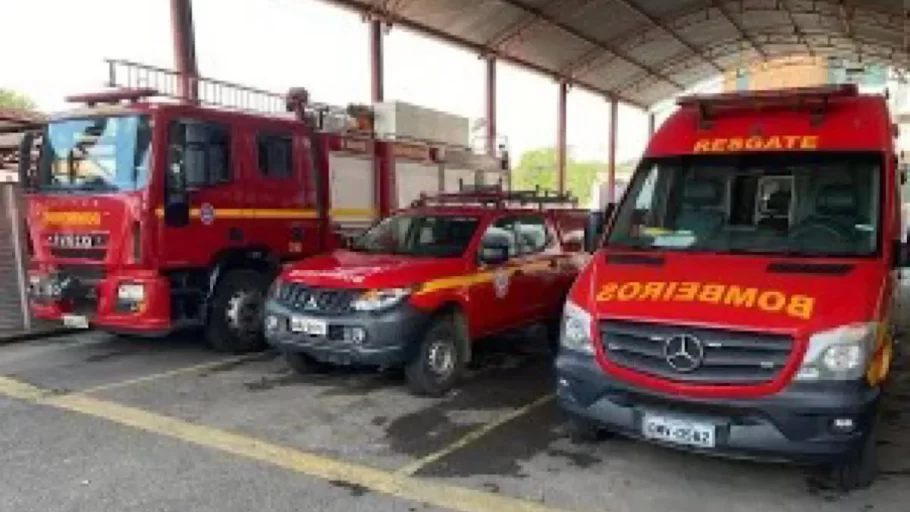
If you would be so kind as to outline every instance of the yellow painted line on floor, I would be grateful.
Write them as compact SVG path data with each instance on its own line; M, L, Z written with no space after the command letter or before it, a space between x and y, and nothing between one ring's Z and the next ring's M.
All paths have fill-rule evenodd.
M568 512L537 502L454 486L333 459L230 432L185 421L81 394L58 394L8 378L0 377L0 395L74 412L204 447L245 458L255 460L320 479L360 486L387 495L452 510L464 512Z
M413 475L421 469L459 450L476 441L495 429L513 420L530 412L536 408L553 400L555 394L548 394L520 408L512 411L470 432L455 442L438 451L421 458L397 470L396 474L408 476Z
M261 353L254 354L246 354L234 357L230 357L204 363L179 368L120 381L104 384L78 391L83 394L88 394L125 387L141 383L157 380L164 378L211 369L222 365L246 361L261 357Z

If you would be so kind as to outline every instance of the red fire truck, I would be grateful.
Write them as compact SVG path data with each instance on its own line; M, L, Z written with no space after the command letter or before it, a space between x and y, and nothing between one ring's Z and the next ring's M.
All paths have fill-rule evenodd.
M560 352L557 362L559 404L568 412L577 435L590 438L605 431L712 454L814 463L830 468L834 483L846 489L868 485L873 479L880 396L892 358L892 304L895 270L907 266L900 219L900 186L904 178L896 167L893 127L884 98L859 94L855 86L845 86L686 97L653 137L625 195L608 222L602 246L574 284L565 307Z
M446 177L446 154L471 151L422 141L381 139L375 136L371 118L351 115L351 110L310 103L305 90L293 90L285 96L211 80L199 80L200 102L163 101L176 95L166 87L176 82L173 72L122 61L110 61L111 85L121 86L114 91L71 98L85 106L53 117L43 132L24 141L20 171L28 192L29 247L32 253L29 274L31 306L35 316L77 327L96 327L110 332L143 335L162 335L184 327L204 326L208 342L218 350L237 352L264 348L260 311L266 289L284 262L337 248L342 236L388 214L396 202L395 175L402 181L411 162L431 166L435 176ZM503 172L507 165L472 155L462 165L486 164L475 172ZM28 158L37 138L40 145L37 162Z
M404 368L410 388L416 393L438 396L453 387L471 358L473 340L537 322L546 322L556 343L561 307L570 285L587 258L581 243L588 211L575 209L575 200L566 196L494 189L452 193L419 199L411 208L401 210L364 232L349 247L289 265L273 284L267 304L265 325L268 342L283 352L291 368L305 373L333 364Z

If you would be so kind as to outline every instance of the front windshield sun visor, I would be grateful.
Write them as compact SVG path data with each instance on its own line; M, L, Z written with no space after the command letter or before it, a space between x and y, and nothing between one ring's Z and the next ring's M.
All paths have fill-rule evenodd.
M877 255L881 248L883 180L883 156L872 152L763 152L729 155L692 155L646 159L642 161L616 215L616 221L606 241L606 247L643 250L814 257L864 257Z
M479 218L472 216L449 215L397 214L380 222L355 239L351 244L349 250L357 252L422 257L449 258L461 257L467 249L479 225Z
M147 115L121 115L59 120L49 123L45 131L38 171L38 189L47 192L112 192L133 191L143 188L148 181L151 140L151 125Z

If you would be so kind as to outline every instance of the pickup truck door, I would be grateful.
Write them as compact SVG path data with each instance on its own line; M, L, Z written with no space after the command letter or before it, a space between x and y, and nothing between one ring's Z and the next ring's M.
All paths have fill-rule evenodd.
M515 226L518 239L518 264L521 270L515 277L515 286L523 298L519 314L522 320L526 322L545 318L553 314L554 306L561 298L561 275L559 263L560 245L555 236L555 231L545 217L540 214L527 214L518 216Z
M508 239L510 247L510 259L501 265L491 266L480 264L475 255L476 272L485 278L470 287L469 314L472 335L486 335L509 328L521 322L526 290L518 283L523 282L518 274L520 263L518 256L517 240L514 228L516 220L514 216L506 216L496 219L487 226L481 237L499 237Z

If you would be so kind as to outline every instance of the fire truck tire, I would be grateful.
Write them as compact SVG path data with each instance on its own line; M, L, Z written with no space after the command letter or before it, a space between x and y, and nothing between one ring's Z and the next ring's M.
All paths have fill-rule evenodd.
M863 441L856 449L834 465L830 471L830 477L834 486L844 492L867 488L872 484L876 477L878 464L876 435L878 419L876 417L872 428Z
M465 348L469 342L462 330L458 328L452 315L441 315L434 319L425 332L416 354L405 366L406 381L411 392L421 396L440 397L453 388L461 376L466 365Z
M303 375L305 374L324 373L329 370L329 365L319 362L305 353L293 351L283 351L284 358L289 367L296 373Z
M261 326L261 313L269 280L263 274L250 270L231 270L217 284L212 301L205 333L206 340L216 351L232 353L245 353L263 350L266 346Z

